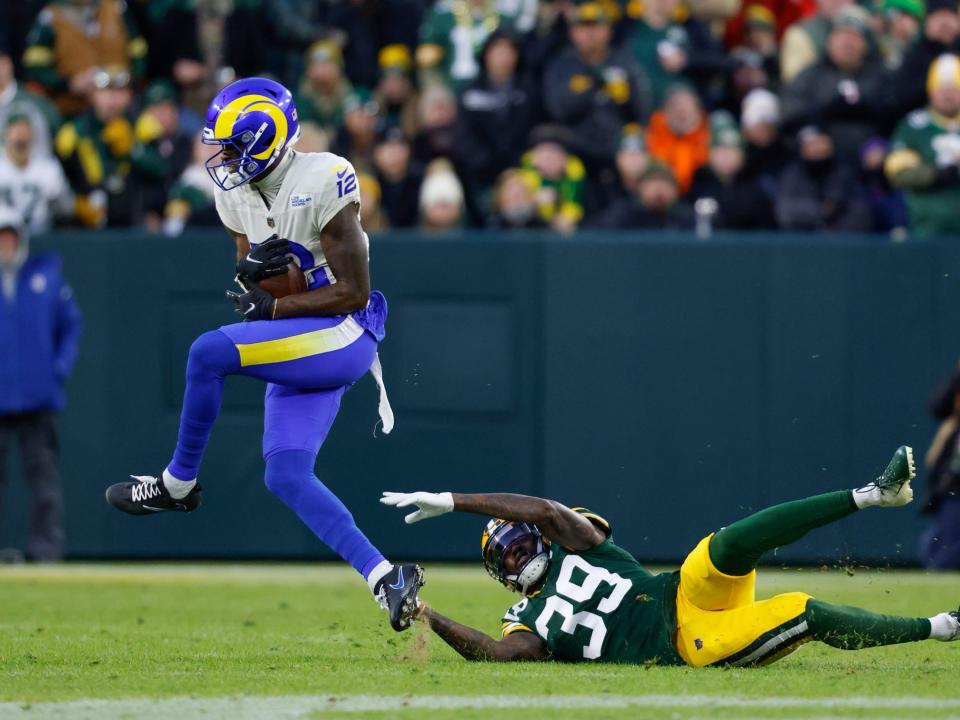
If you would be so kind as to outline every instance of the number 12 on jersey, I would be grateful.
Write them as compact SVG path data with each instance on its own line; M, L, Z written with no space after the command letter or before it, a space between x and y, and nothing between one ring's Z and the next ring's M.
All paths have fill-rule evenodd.
M356 174L352 172L344 178L339 171L337 174L338 179L337 181L338 197L342 197L355 191L357 187L357 179Z
M607 629L602 616L590 611L575 612L572 604L559 596L563 596L578 603L591 599L602 583L612 586L614 590L598 603L596 609L605 615L615 611L632 587L632 581L603 568L593 566L580 556L568 554L564 559L555 585L557 594L547 598L544 609L536 620L536 628L539 635L546 638L548 633L548 623L556 613L564 619L559 630L572 635L580 625L591 631L589 642L583 649L583 658L597 660L600 656ZM572 579L575 569L586 574L581 584L574 583Z

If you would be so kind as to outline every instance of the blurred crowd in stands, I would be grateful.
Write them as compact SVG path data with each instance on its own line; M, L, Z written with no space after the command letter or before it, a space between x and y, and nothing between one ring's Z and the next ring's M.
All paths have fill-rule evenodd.
M366 229L409 228L443 232L468 227L541 229L565 234L580 228L819 230L879 232L898 239L960 233L960 15L955 0L562 0L22 0L0 4L0 199L20 209L33 233L58 225L90 227L136 226L176 236L187 226L218 224L204 162L212 151L197 140L207 104L218 89L237 77L266 74L292 88L303 129L297 150L339 152L358 169Z

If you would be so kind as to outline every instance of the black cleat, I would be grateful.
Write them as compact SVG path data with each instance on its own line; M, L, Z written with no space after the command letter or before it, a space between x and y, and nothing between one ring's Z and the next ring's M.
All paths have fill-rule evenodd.
M409 628L412 623L418 607L418 592L424 583L423 570L419 565L407 564L405 565L394 565L392 570L377 583L374 594L381 606L389 611L390 626L395 630L399 632Z
M161 480L151 476L130 476L137 482L117 483L107 488L105 495L107 502L119 510L134 515L149 515L167 511L191 512L201 505L202 494L200 484L195 485L185 497L180 499L172 498Z

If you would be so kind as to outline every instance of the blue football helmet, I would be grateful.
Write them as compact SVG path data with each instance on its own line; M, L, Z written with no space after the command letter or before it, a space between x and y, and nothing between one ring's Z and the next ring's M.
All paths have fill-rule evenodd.
M487 572L510 590L526 594L532 591L545 576L549 565L549 553L540 530L533 524L494 518L487 523L482 536L481 545L483 560ZM513 545L528 538L533 538L532 551L520 567L511 572L505 567L504 557Z
M243 185L275 164L285 149L293 145L299 137L300 129L297 114L290 91L275 81L259 77L236 80L221 91L210 104L202 134L202 143L221 146L221 150L205 162L206 168L215 185L226 191Z

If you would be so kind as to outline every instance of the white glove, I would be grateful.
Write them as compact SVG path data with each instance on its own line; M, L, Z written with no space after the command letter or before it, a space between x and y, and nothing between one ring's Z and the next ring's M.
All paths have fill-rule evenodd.
M384 504L401 508L407 507L413 504L417 505L418 510L405 516L405 523L410 524L425 519L438 516L452 511L454 507L452 496L450 492L436 493L423 492L405 493L383 492L380 502Z

